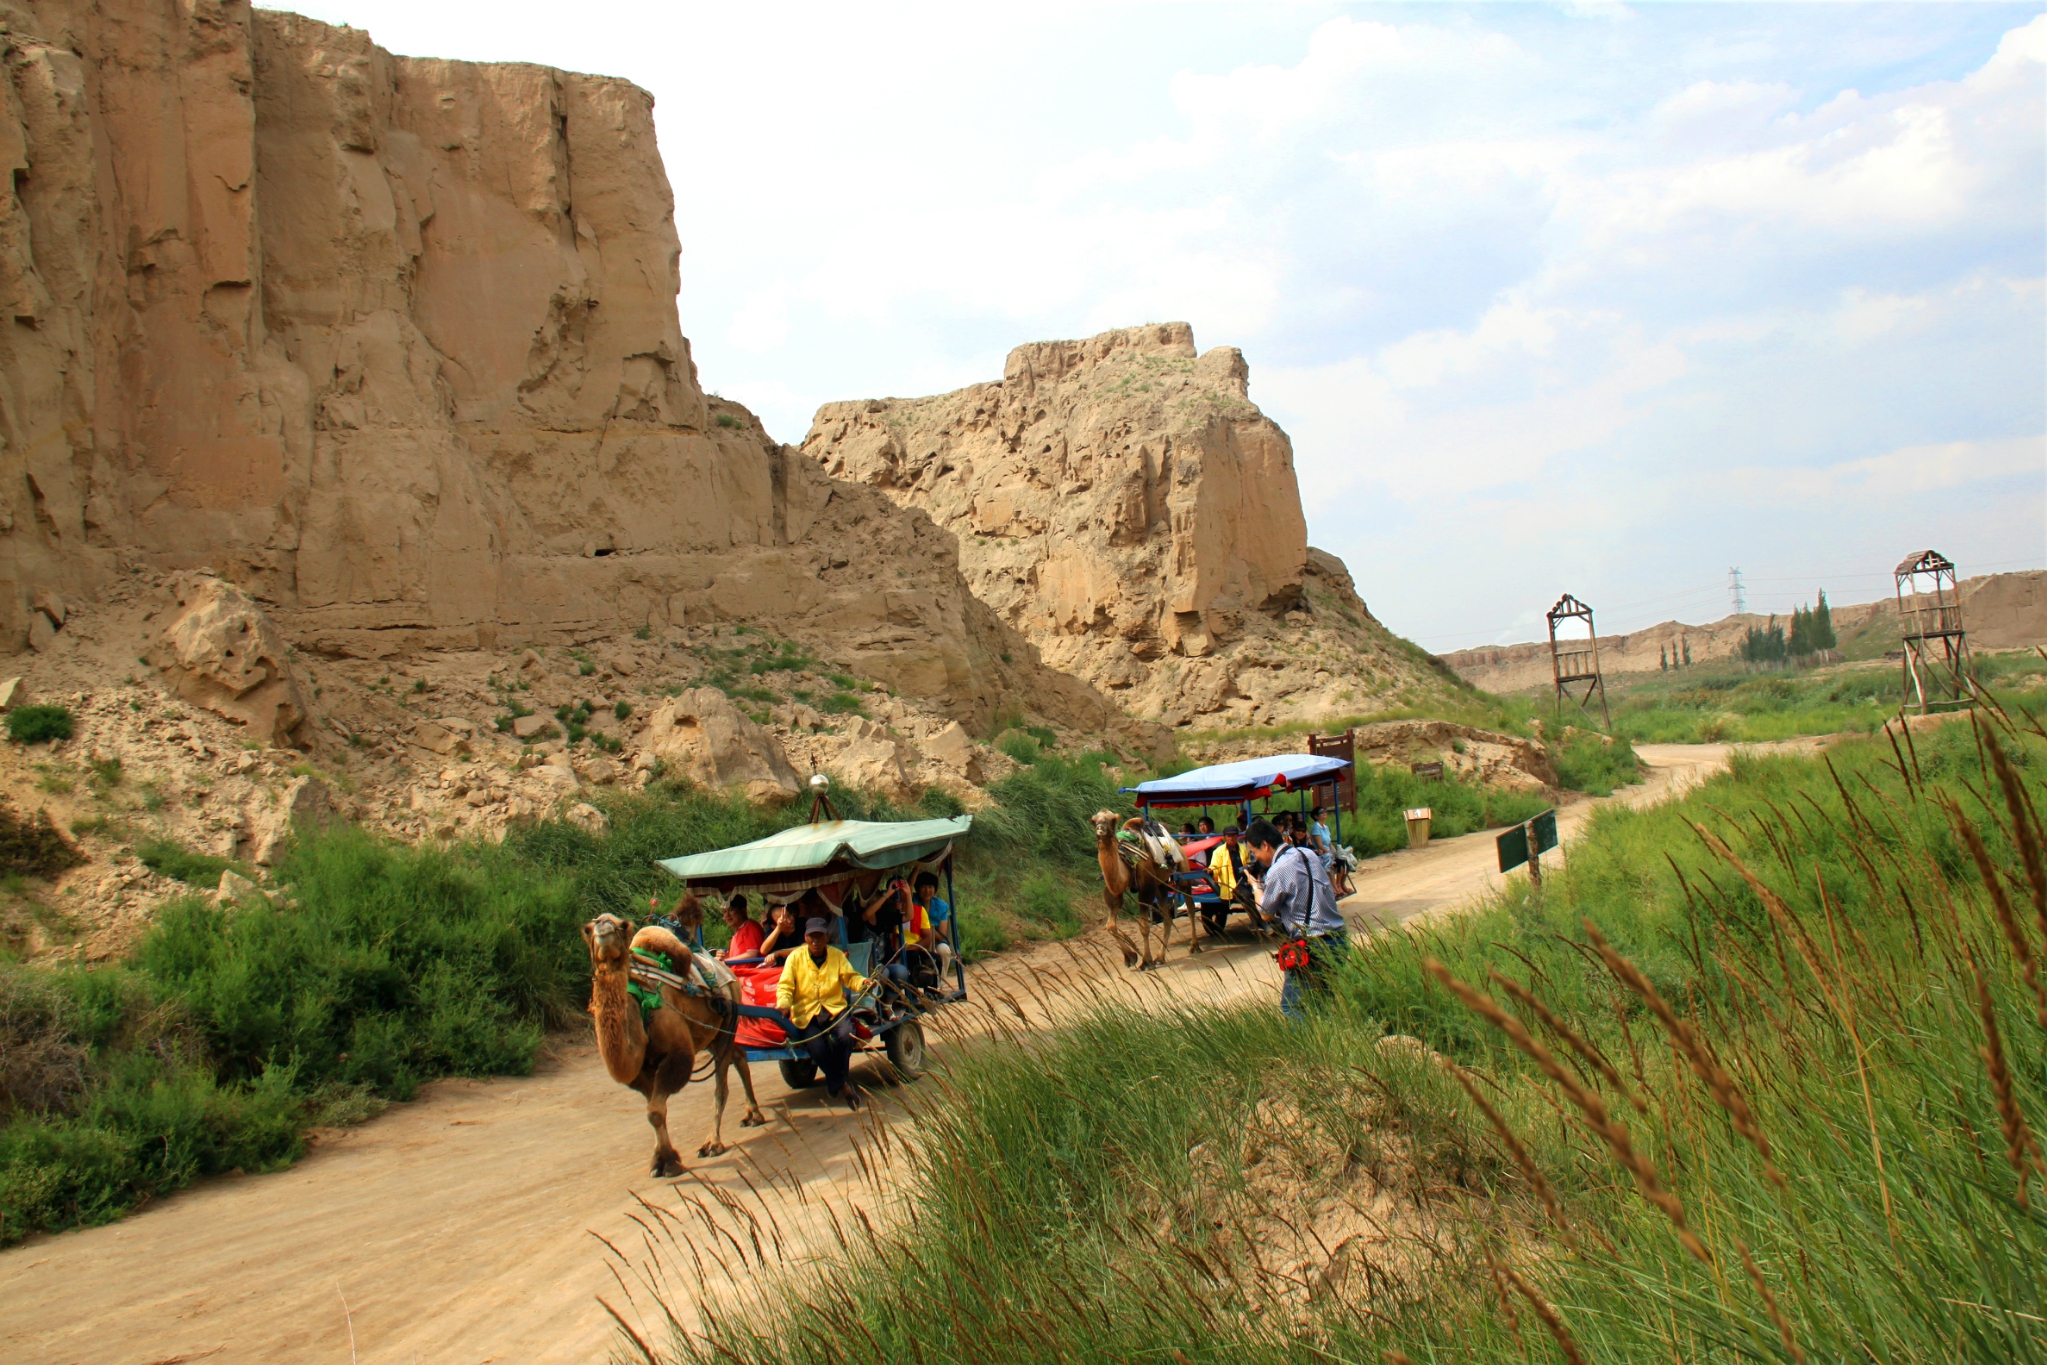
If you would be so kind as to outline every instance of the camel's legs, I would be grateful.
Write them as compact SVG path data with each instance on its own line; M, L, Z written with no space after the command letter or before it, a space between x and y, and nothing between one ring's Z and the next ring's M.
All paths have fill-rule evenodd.
M680 1175L684 1168L680 1154L671 1141L667 1119L668 1100L687 1084L693 1069L694 1056L677 1053L665 1057L653 1076L648 1089L648 1121L655 1131L657 1140L651 1173L662 1179Z
M1123 900L1122 893L1109 893L1105 889L1106 927L1119 944L1126 968L1137 968L1141 966L1141 961L1130 939L1119 926L1117 915ZM1140 917L1143 908L1140 904Z
M729 1093L728 1071L730 1063L730 1050L726 1049L715 1063L713 1091L714 1107L714 1125L712 1137L697 1151L700 1158L710 1157L722 1154L726 1149L722 1141L722 1120Z
M1190 955L1199 953L1203 950L1197 939L1199 917L1190 894L1182 893L1181 904L1187 917L1189 926L1188 949Z
M759 1108L752 1083L749 1061L744 1052L734 1045L733 1063L738 1069L748 1108L740 1121L742 1127L767 1126L768 1120Z
M667 1121L667 1106L669 1095L658 1087L649 1094L647 1118L656 1135L656 1146L650 1173L658 1178L671 1178L682 1174L684 1167L679 1153L674 1147L670 1138Z

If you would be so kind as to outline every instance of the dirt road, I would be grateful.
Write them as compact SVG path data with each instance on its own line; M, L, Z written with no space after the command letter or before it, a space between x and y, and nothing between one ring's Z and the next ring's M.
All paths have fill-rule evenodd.
M375 1121L322 1139L309 1157L285 1173L213 1179L114 1225L38 1239L0 1254L0 1359L25 1365L158 1365L318 1361L403 1365L413 1362L590 1362L606 1357L611 1327L599 1295L633 1313L597 1238L628 1246L640 1235L634 1196L673 1203L667 1184L644 1175L652 1138L633 1094L609 1081L587 1042L562 1046L529 1078L439 1082ZM853 1140L862 1127L813 1091L788 1092L771 1066L755 1069L762 1102L777 1118L769 1130L739 1131L737 1083L725 1135L734 1150L693 1165L698 1192L772 1204L789 1256L832 1236L828 1207L872 1203ZM1063 980L1070 999L1080 975L1095 974L1088 989L1222 998L1277 989L1267 948L1247 942L1187 959L1178 940L1168 967L1133 980L1096 953L1043 946L984 969L985 994L1052 1003L1045 982ZM1491 835L1478 834L1372 860L1344 910L1361 929L1464 903L1497 883ZM1703 779L1726 763L1726 746L1643 746L1651 780L1612 799L1644 805ZM694 1086L672 1108L677 1137L687 1156L709 1127L708 1090ZM1599 802L1581 801L1560 811L1560 833L1568 842Z

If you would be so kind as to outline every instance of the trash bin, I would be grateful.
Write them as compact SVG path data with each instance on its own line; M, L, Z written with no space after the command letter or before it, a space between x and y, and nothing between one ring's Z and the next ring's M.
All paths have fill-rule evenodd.
M1432 818L1432 808L1415 808L1404 811L1411 849L1421 849L1428 842Z

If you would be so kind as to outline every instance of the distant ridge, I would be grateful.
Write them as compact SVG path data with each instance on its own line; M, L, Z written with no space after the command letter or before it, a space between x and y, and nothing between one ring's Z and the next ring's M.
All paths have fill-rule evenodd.
M2032 570L1967 578L1960 585L1965 622L1971 643L1977 649L2003 649L2047 645L2047 571ZM1737 654L1747 629L1767 623L1768 614L1744 613L1697 626L1670 620L1621 635L1600 635L1601 667L1609 677L1660 671L1660 658L1679 657L1688 644L1693 668L1711 661L1725 661ZM1497 694L1549 685L1552 676L1547 640L1461 650L1441 655L1442 661L1468 682ZM1832 606L1832 621L1845 659L1874 658L1899 647L1895 601L1887 597L1874 603Z

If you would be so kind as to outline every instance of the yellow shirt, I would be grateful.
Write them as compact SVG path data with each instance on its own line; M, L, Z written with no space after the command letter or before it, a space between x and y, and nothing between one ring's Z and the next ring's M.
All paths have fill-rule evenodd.
M1227 901L1234 896L1236 875L1233 870L1227 844L1219 844L1211 852L1211 860L1209 866L1210 875L1219 896Z
M799 1028L807 1026L821 1007L829 1007L835 1012L844 1006L844 993L849 989L856 994L868 987L868 980L855 972L845 954L838 947L827 947L823 963L813 962L808 945L797 947L785 962L777 989L776 1007Z

